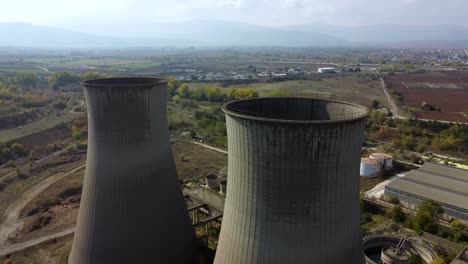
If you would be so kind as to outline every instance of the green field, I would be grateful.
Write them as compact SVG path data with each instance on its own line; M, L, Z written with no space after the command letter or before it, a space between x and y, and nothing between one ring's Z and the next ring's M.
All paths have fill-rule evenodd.
M84 113L72 113L68 112L59 116L52 117L48 117L35 122L3 131L0 132L0 142L7 142L26 136L43 131L44 130L52 128L58 124L62 122L66 123L70 122L76 118L84 116Z
M321 96L335 96L339 99L345 99L368 105L374 99L378 100L382 105L386 105L387 101L378 81L370 79L365 76L353 75L355 76L341 76L334 78L324 78L320 80L299 80L268 83L255 83L240 85L231 85L226 88L251 87L257 90L261 96L267 96L271 91L278 90L285 90L296 96L312 96L316 95ZM203 87L220 85L220 83L196 82L198 83L190 83L189 85L191 89L195 89L199 87Z
M438 89L462 89L462 87L458 86L459 85L449 83L443 84L437 84L425 82L421 83L422 82L408 82L403 84L408 88L419 88Z

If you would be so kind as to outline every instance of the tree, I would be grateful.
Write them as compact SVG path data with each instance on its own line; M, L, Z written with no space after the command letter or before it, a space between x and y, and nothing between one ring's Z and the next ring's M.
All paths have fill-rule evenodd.
M378 131L373 135L373 138L380 141L388 140L388 139L392 138L392 130L387 126L383 126L385 127L380 127Z
M267 95L270 97L287 97L292 95L289 91L277 89L278 90L274 90L272 91Z
M431 200L424 200L420 205L417 213L413 220L414 227L417 232L421 232L422 231L430 233L436 233L438 229L437 223L437 219L440 217L443 212L443 210L440 205L435 202Z
M401 141L402 147L409 150L413 150L416 147L417 143L413 136L404 136Z
M168 96L173 96L175 95L177 90L181 84L177 79L173 77L169 77L168 80L168 89L167 87Z
M392 219L396 222L398 223L402 223L405 219L406 217L403 212L400 206L395 206L392 210L390 214Z
M55 90L56 88L72 84L77 84L80 82L80 78L77 74L69 72L56 72L49 81L49 83Z
M192 99L199 101L206 101L208 99L207 95L206 88L201 87L192 91L191 96Z
M105 78L107 76L103 74L98 72L88 72L81 76L81 81L85 81L93 79Z
M228 101L241 99L252 98L257 98L259 95L257 91L255 89L251 88L233 88L228 90L226 97Z
M15 83L22 86L31 87L35 87L39 81L38 77L35 73L25 72L21 72L23 73L18 73L14 78Z
M207 90L207 96L209 101L214 102L221 102L225 99L225 95L220 87L216 86L212 86L214 87L208 87Z
M178 95L182 98L190 98L191 94L191 92L189 88L188 84L184 83L185 84L180 85L176 92L177 92L177 96Z

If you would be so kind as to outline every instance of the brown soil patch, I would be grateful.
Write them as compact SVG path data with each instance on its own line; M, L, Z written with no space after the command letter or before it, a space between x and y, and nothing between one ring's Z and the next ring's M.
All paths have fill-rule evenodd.
M436 108L441 109L441 113L431 112L417 112L419 118L429 119L466 122L468 121L461 113L468 110L468 72L451 71L445 72L438 72L422 74L399 74L387 77L391 84L388 88L397 90L403 95L404 103L410 106L415 107L424 102L428 103ZM456 85L462 89L424 88L407 88L404 83L414 83L448 84L447 83Z
M192 142L180 140L173 140L172 147L179 178L182 179L198 179L202 178L208 174L215 174L225 176L227 164L227 155L214 151L192 143Z

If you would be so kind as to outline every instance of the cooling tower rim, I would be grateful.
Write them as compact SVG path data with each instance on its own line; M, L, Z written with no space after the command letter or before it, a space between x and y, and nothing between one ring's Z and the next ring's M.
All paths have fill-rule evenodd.
M338 100L316 98L304 97L299 97L271 97L253 98L230 101L222 105L221 110L228 115L250 120L262 121L266 122L279 123L302 124L329 124L349 122L360 120L367 118L370 114L370 109L362 105L350 102ZM317 101L322 101L347 105L356 107L362 109L362 113L361 113L355 117L354 116L347 118L338 119L322 120L295 120L276 118L271 118L259 117L247 114L242 113L241 111L237 111L229 107L232 104L242 101L269 100L267 99L293 99Z
M92 79L81 82L81 85L85 87L92 87L96 88L103 87L129 87L127 88L136 87L151 87L162 84L168 83L167 79L155 77L135 76L129 76L127 77L116 77L102 78Z

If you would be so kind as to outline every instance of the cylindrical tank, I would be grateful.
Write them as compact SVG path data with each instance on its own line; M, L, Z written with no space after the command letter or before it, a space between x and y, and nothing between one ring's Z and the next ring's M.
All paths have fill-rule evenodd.
M225 104L222 108L226 115L228 142L228 165L229 193L227 191L221 232L215 259L215 264L254 263L309 263L332 264L340 263L357 264L364 263L360 222L359 193L359 171L360 155L368 109L358 105L345 102L303 98L259 98L236 101Z
M227 182L227 180L221 180L219 185L220 189L220 193L222 194L226 194Z
M161 263L190 263L193 254L194 236L177 176L169 139L166 108L166 98L167 81L156 78L138 78L115 78L90 80L83 83L87 103L88 121L88 148L83 192L75 235L69 260L71 264Z
M209 174L205 176L205 178L206 186L211 189L216 189L216 191L219 187L219 177L217 175L213 174Z
M360 175L366 177L374 177L379 176L379 171L380 173L381 166L378 160L369 158L363 158L361 159L360 168Z

